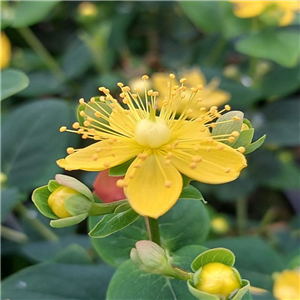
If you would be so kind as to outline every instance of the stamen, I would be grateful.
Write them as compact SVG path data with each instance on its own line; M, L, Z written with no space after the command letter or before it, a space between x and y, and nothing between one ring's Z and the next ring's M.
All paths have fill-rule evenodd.
M63 127L60 127L59 131L62 132L66 131L67 129L67 127L65 126L61 126Z

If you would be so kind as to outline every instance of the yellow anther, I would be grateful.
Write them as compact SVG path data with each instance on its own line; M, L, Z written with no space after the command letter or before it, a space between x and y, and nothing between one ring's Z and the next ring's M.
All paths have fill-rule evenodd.
M232 120L237 121L241 120L240 119L240 118L241 117L236 116L232 117Z
M142 166L140 164L136 164L135 163L134 168L140 168Z
M188 114L191 114L193 111L193 109L189 109L185 112Z
M151 96L153 95L153 90L148 90L148 95Z
M104 162L103 165L106 169L107 168L110 166L110 163L106 162Z
M170 180L166 180L165 183L165 187L170 188L172 186L172 182Z
M90 124L90 121L86 121L88 120L84 121L83 125L86 127L90 126L91 122Z
M143 75L142 78L142 80L148 80L149 78L149 76L147 75Z
M159 92L155 91L153 93L154 98L155 96L156 98L159 94Z
M193 92L197 92L199 90L196 88L192 87L191 90Z
M203 112L207 111L207 108L205 107L201 107L199 110Z
M229 167L225 169L225 173L229 173L231 170Z
M118 95L122 98L125 98L126 97L125 93L121 92L123 93L121 93Z
M201 162L202 161L202 157L200 156L194 156L192 159L192 161L198 163L196 162Z
M63 127L60 127L59 131L62 132L66 131L67 129L67 127L65 126L61 126Z
M82 128L78 129L77 133L80 134L81 134L85 131L83 130L85 129Z
M179 89L181 87L178 85L176 85L172 88L175 90Z
M197 167L197 163L196 162L192 162L190 165L191 170L192 169L195 169Z
M118 82L117 85L118 86L121 88L125 86L124 85L122 82Z
M97 153L101 151L103 149L100 147L99 146L96 150Z
M197 85L197 89L200 90L204 89L203 88L203 85L199 84L201 85Z
M80 113L79 113L81 117L84 117L86 115L84 111L80 111Z
M237 149L240 153L244 153L246 151L245 147L241 146L242 147L238 147Z
M105 88L106 87L99 87L98 90L102 92L104 92Z
M225 105L225 110L230 111L231 109L230 105Z
M68 154L73 154L75 151L76 150L72 147L68 147L66 150Z
M173 74L169 74L169 76L171 79L175 79L175 75Z
M90 102L95 103L95 99L96 101L95 97L91 97L93 98L90 98Z
M130 92L130 87L128 86L124 86L122 90L126 93L126 92Z
M186 82L188 80L186 78L182 78L181 80L180 78L180 83L182 84Z
M237 137L241 134L237 131L234 131L230 134L234 137Z
M124 179L119 179L118 181L117 179L116 185L121 188L125 187L126 186L127 186Z
M84 98L80 98L79 100L79 104L81 104L81 105L85 103Z
M79 129L80 125L79 122L74 122L72 126L74 129Z
M140 153L142 154L138 154L138 158L142 160L145 160L147 158L148 154L144 153Z
M211 147L207 147L206 150L208 152L212 151L211 150Z
M98 159L98 155L97 154L93 154L92 159L95 161L99 160Z
M231 144L232 143L235 141L235 137L232 137L232 136L228 138L228 140Z
M98 111L97 111L94 113L95 117L99 118L103 115Z
M222 144L218 144L217 147L219 150L222 150L226 147Z

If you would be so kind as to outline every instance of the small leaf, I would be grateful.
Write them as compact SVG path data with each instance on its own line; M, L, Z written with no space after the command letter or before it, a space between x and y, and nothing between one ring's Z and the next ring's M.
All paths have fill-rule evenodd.
M199 269L205 265L209 263L215 262L219 262L226 265L231 267L234 265L235 261L235 257L233 253L229 250L225 248L215 248L206 251L202 253L197 257L194 260L191 265L192 270L196 272Z
M37 23L43 20L60 1L21 1L15 5L15 13L14 18L11 24L10 25L11 27L16 28L27 27Z
M134 222L139 218L139 216L134 210L130 209L128 210L120 213L116 213L104 216L89 233L90 236L94 238L101 238L106 237L110 235L127 227Z
M234 143L231 144L231 148L232 147L236 149L241 146L245 147L249 145L250 145L251 142L253 138L254 132L254 128L249 128L251 129L247 129L240 132L240 134Z
M200 200L204 202L204 203L206 202L203 197L201 193L198 189L191 185L186 186L188 187L183 188L183 189L179 197L179 199L191 199Z
M246 150L244 154L248 154L254 151L260 147L264 142L266 137L266 135L264 135L256 141L245 147L246 149Z
M51 180L48 182L48 186L47 186L49 191L52 192L58 188L59 187L63 185L59 184L56 180Z
M133 162L134 158L133 158L117 166L113 167L109 169L109 176L121 176L125 175L126 172L132 162Z
M51 226L55 228L61 228L75 225L83 221L88 215L88 213L83 213L85 214L82 214L66 218L59 219L55 220L52 220L50 223Z
M39 211L45 216L52 219L58 219L58 217L54 214L52 210L49 206L48 203L48 199L51 194L51 192L49 191L47 186L43 186L34 190L33 194L32 195L32 200Z
M7 69L3 71L2 70L1 79L1 100L3 100L17 93L26 88L29 84L29 79L26 75L26 74L19 70L11 69Z

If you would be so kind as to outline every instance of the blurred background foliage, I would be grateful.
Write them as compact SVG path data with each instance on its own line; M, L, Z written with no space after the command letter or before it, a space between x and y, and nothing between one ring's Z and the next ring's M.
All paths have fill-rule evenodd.
M3 290L10 299L20 299L22 294L31 299L43 299L40 295L48 295L49 299L57 299L58 295L72 297L72 289L80 281L90 292L89 297L84 291L75 299L92 299L104 297L113 268L103 263L92 246L84 222L77 227L53 230L46 219L36 211L30 200L33 189L48 182L57 173L62 173L54 161L64 156L67 146L79 147L85 143L75 135L58 133L61 125L70 125L76 118L77 100L82 97L87 99L98 94L98 86L106 86L117 96L117 81L128 83L145 74L154 74L158 72L182 72L195 68L202 71L208 83L213 79L219 81L219 89L230 93L229 103L234 110L242 110L256 130L255 137L266 134L267 138L262 148L248 156L248 166L237 180L228 184L213 186L192 182L205 196L211 219L211 229L206 245L210 247L224 246L234 251L237 257L237 266L243 278L249 279L253 285L271 291L276 273L299 266L299 212L299 165L300 161L299 134L299 82L300 77L299 60L299 14L283 27L279 23L282 12L275 4L253 18L240 18L234 14L234 3L227 1L96 1L92 2L50 1L1 1L1 74L2 124L2 171L1 175L2 221L2 278L15 274L3 282ZM28 282L40 282L49 276L54 277L59 275L62 279L47 286L38 286L24 294ZM93 173L75 172L71 174L91 187L97 174ZM93 275L103 279L100 287L90 284ZM76 272L89 274L83 283L75 276ZM71 285L68 292L63 291L65 282ZM28 278L26 283L21 279Z

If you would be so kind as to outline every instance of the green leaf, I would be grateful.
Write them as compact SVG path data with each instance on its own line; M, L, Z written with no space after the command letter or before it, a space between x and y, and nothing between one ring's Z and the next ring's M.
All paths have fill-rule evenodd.
M205 32L211 33L215 33L220 31L221 27L221 13L219 4L215 2L203 1L179 1L181 8L188 18L190 18L193 23L201 30Z
M14 19L10 25L11 27L16 28L27 27L35 24L38 23L43 20L60 1L20 1L20 2L16 4L15 9Z
M1 218L3 222L6 218L14 208L16 204L20 202L25 199L26 195L21 194L17 187L12 188L2 189L1 190Z
M264 142L265 141L266 135L263 135L263 136L254 142L244 148L246 148L246 150L244 154L248 154L254 151L260 147Z
M98 265L91 265L87 260L84 252L72 247L54 262L45 262L19 271L3 281L1 289L3 299L20 300L38 300L42 299L61 300L86 300L105 299L107 287L114 271L114 269L104 264ZM80 262L72 265L72 261L78 261Z
M299 116L300 106L298 97L290 100L279 101L268 105L260 110L253 118L259 120L257 125L253 122L257 135L260 136L266 134L267 138L266 143L270 145L277 146L299 146L299 129L300 131Z
M201 193L198 189L191 185L189 185L184 188L183 189L179 197L179 199L185 199L189 200L191 199L204 201L202 202L206 203L206 202L203 197Z
M179 200L171 210L159 219L160 229L163 247L167 249L171 253L185 246L203 243L208 234L209 228L209 216L204 204L200 201L188 200ZM117 266L124 261L129 258L130 250L135 247L135 243L140 240L147 240L148 236L144 220L140 217L136 222L123 230L105 238L101 239L91 239L96 250L104 260L113 265ZM99 220L99 217L89 217L89 228L94 227Z
M206 264L214 262L219 262L226 265L231 267L234 265L235 261L235 257L233 253L229 250L225 248L215 248L206 251L202 253L197 257L194 260L191 265L192 270L195 272Z
M130 165L134 160L134 158L133 158L121 164L116 166L109 169L109 176L121 176L125 175L126 172Z
M140 299L145 299L149 300L152 299L175 300L173 299L182 300L194 300L195 298L190 294L184 281L169 278L164 276L147 273L140 270L131 260L127 260L118 268L112 279L107 292L107 300L117 300ZM173 254L172 261L173 265L183 269L193 260L193 257L205 249L204 247L195 245L191 246L185 247Z
M60 184L55 180L51 180L49 181L47 186L49 191L52 192L57 189L57 188L61 186L61 184Z
M26 75L26 74L19 70L13 69L6 69L1 72L1 100L3 100L17 93L26 88L29 84L29 79Z
M249 128L251 129L247 129L240 132L240 134L234 143L231 144L231 148L232 147L236 149L241 146L245 146L250 145L251 142L254 135L254 128Z
M295 67L299 60L299 32L295 30L285 29L282 28L278 29L268 28L252 35L246 37L240 40L236 44L236 50L244 54L255 57L259 58L268 59L273 61L285 67L290 68Z
M50 226L54 227L55 228L62 228L75 225L85 220L88 215L88 213L84 213L78 215L66 218L63 218L55 220L50 221Z
M71 135L64 135L57 129L62 125L71 123L71 109L64 101L57 99L42 99L37 101L20 105L10 113L8 115L3 122L2 129L2 165L3 171L7 176L7 186L18 186L21 191L29 191L33 189L37 186L42 185L49 181L60 170L55 161L59 158L65 156L65 149L70 145L70 141L74 137Z
M51 194L51 192L49 191L47 186L43 186L34 190L34 191L32 195L32 200L39 211L45 216L52 219L58 219L58 218L53 212L48 203L48 199Z
M123 212L106 215L103 217L89 233L89 235L93 238L103 238L108 236L127 227L134 222L139 218L139 216L135 211L130 208L130 209L127 210Z

